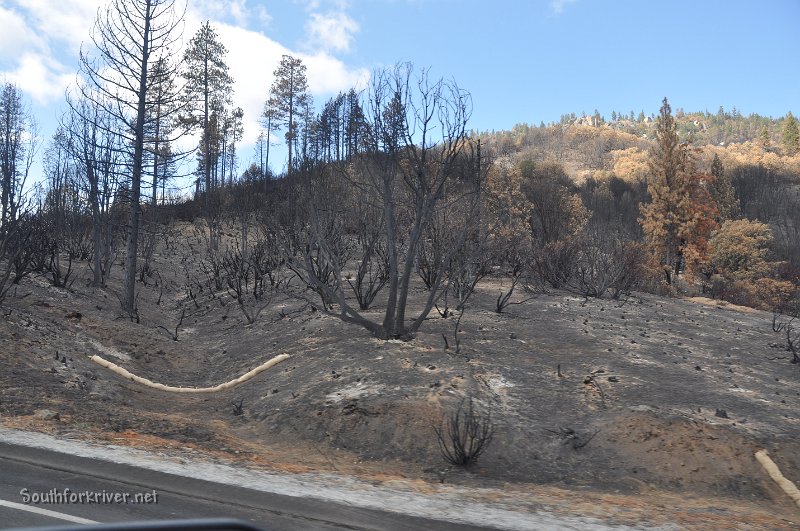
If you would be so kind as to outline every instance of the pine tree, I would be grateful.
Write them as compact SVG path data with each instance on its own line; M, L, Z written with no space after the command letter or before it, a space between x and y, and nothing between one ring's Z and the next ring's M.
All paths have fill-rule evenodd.
M154 64L148 75L149 79L148 98L154 102L152 106L146 110L145 137L145 157L150 159L149 162L152 166L152 188L151 203L154 207L157 203L157 196L159 183L164 188L165 182L174 170L170 142L172 135L174 124L173 118L178 108L177 93L174 76L175 68L171 63L168 58L160 57ZM151 210L155 216L155 207Z
M382 135L383 149L388 152L395 153L400 147L405 139L404 136L406 130L405 126L406 108L400 92L396 92L385 106L382 113Z
M712 197L716 202L719 213L720 222L731 219L738 215L740 208L739 201L736 195L731 176L726 173L723 164L716 153L711 166L711 183L710 192Z
M228 160L228 174L229 183L233 184L234 175L236 168L236 144L241 141L244 133L244 126L243 124L244 112L241 107L237 107L229 116L229 133L228 140L226 144L226 156Z
M762 148L766 151L770 149L771 140L768 126L766 124L762 126L759 137Z
M351 88L347 95L347 100L349 109L345 134L346 135L347 155L348 160L358 153L363 150L367 142L368 130L367 121L355 90Z
M648 192L651 197L651 201L640 206L641 215L640 222L647 241L664 270L667 283L671 284L681 271L684 263L684 250L687 243L687 234L692 231L690 225L692 220L689 182L690 162L686 145L679 142L676 126L667 98L664 98L656 124L656 144L651 151L648 163L650 175L648 183Z
M227 50L220 41L214 29L206 21L190 41L184 55L185 67L183 75L186 81L185 91L187 100L190 102L189 113L185 120L202 127L201 152L206 155L199 159L206 192L210 192L212 188L211 173L212 159L209 155L217 149L210 145L217 133L213 125L212 115L221 113L226 105L230 104L233 82L227 65L224 60Z
M279 125L278 121L274 119L274 110L269 106L272 99L272 95L270 91L267 98L267 102L264 110L262 114L263 120L262 125L263 129L259 139L259 147L261 159L261 173L264 178L264 183L266 188L268 180L266 176L270 174L269 165L269 160L270 148L272 144L271 134L278 129Z
M311 97L308 91L308 85L306 75L306 67L301 60L288 55L283 55L279 65L274 74L275 78L265 108L263 115L271 120L272 127L276 124L286 128L285 136L288 149L288 171L291 172L293 168L293 148L295 148L299 130L299 124L305 115L311 103Z
M797 154L800 149L800 133L797 122L791 112L789 112L786 118L783 131L783 140L786 153L791 156Z

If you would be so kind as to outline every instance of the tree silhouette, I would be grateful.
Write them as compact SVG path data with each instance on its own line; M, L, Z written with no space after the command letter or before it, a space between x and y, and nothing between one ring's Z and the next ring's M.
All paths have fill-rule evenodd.
M216 114L218 119L225 106L229 104L233 81L229 73L228 67L224 60L227 50L219 39L215 30L206 22L191 39L184 55L185 67L181 75L186 80L185 97L190 103L188 115L183 118L194 126L200 126L202 134L201 141L202 147L200 160L201 170L204 181L206 196L206 207L208 208L208 198L213 188L211 177L211 169L212 163L211 154L214 148L211 144L214 135L212 119L212 114Z
M99 11L91 37L97 54L96 59L81 51L81 71L87 81L78 85L81 95L113 117L114 123L120 125L114 132L122 137L121 145L128 149L130 179L128 189L129 208L124 287L121 302L122 308L133 315L135 311L135 290L139 224L141 215L140 204L141 183L143 174L147 125L154 115L153 111L157 106L178 108L179 94L177 90L154 99L151 89L156 79L150 74L158 60L171 55L179 37L184 12L176 12L175 0L112 0L104 11ZM157 79L165 80L177 77L177 69L174 65L159 74Z
M285 127L286 131L285 135L288 151L288 172L294 169L293 154L296 150L298 134L298 123L306 114L311 104L311 97L308 91L308 85L306 75L306 67L301 60L288 55L283 55L279 65L274 73L275 77L263 114L267 121L269 128Z

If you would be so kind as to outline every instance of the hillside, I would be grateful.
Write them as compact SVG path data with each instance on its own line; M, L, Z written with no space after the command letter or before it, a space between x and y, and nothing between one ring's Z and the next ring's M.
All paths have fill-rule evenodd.
M576 180L581 181L589 177L602 180L614 175L629 181L644 179L647 174L646 162L648 151L654 142L656 122L653 115L647 116L642 113L635 119L632 112L630 116L621 114L612 121L607 121L601 116L588 116L564 115L560 123L536 126L522 123L508 131L472 132L487 143L499 157L508 156L536 161L553 161L563 164ZM708 171L714 155L718 155L726 168L750 165L762 165L780 172L800 175L800 155L789 156L781 141L785 118L774 119L757 115L743 116L736 111L728 113L721 109L718 113L698 112L687 113L679 109L675 114L678 136L696 149L697 165L701 171Z
M191 225L170 225L155 250L152 266L160 274L139 290L139 323L119 311L120 269L113 270L107 288L89 288L90 271L80 264L72 289L53 288L43 277L27 277L6 300L0 331L0 425L177 453L188 452L255 466L291 471L326 470L338 474L354 474L378 482L406 481L431 490L441 482L465 487L498 486L511 494L527 492L553 511L593 515L616 523L678 524L701 528L734 528L745 522L770 528L792 528L800 524L796 507L769 478L752 455L765 447L788 478L800 479L800 375L771 329L771 314L727 305L635 293L626 300L587 299L554 289L498 314L493 311L497 293L509 280L493 276L481 282L457 328L461 352L455 353L454 320L432 314L412 342L378 340L362 329L316 311L298 299L276 297L252 326L225 295L189 300L184 288L184 264L195 259ZM475 467L465 470L447 465L440 454L433 431L466 394L474 396L481 410L491 411L495 438ZM155 382L179 386L208 386L231 380L281 352L291 357L234 389L212 394L169 394L130 382L89 360L97 354ZM412 297L416 301L425 291L416 285Z

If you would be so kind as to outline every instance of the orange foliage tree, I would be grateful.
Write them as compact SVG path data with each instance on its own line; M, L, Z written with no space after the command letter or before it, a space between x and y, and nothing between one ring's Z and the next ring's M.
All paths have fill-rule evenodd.
M683 253L686 271L691 275L695 276L708 272L711 259L711 250L710 239L713 232L719 228L717 221L719 214L717 204L707 187L714 182L714 176L692 172L688 178L687 188L689 212L680 233L683 242Z
M719 230L715 231L710 241L712 253L711 267L713 272L711 282L713 294L737 303L769 309L780 306L797 294L798 286L791 282L770 277L779 263L768 261L769 247L773 239L772 229L767 224L746 219L724 221Z
M650 152L648 187L650 202L641 205L640 223L654 260L663 268L666 282L671 285L681 272L688 268L690 273L697 272L709 259L708 239L717 226L715 219L719 216L716 204L707 187L713 176L701 175L695 172L688 144L679 142L675 123L668 101L665 97L656 125L656 143Z

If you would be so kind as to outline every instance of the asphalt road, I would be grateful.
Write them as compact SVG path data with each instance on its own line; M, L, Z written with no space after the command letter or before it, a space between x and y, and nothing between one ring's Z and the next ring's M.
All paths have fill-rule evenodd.
M328 530L351 529L392 530L430 530L483 529L463 525L309 499L269 493L169 474L98 460L0 442L0 528L20 528L42 526L67 526L80 527L85 524L208 518L233 518L267 530ZM95 493L97 499L90 503L80 503L80 497L88 492ZM52 503L33 503L38 496ZM75 503L66 503L64 498L71 498Z

